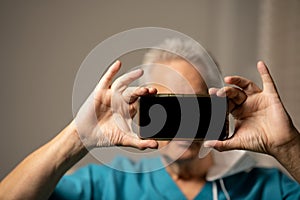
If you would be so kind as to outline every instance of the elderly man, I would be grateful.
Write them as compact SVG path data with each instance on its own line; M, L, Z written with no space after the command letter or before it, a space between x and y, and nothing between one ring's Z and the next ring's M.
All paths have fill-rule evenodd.
M298 183L275 169L249 168L245 171L232 169L236 173L224 174L211 180L209 176L217 161L214 154L210 153L199 159L199 155L203 142L141 140L133 133L118 126L113 118L114 114L111 108L111 99L117 94L124 94L125 86L134 80L142 76L142 71L137 69L111 83L113 78L120 68L121 63L117 60L103 76L94 91L91 106L95 107L97 123L93 123L90 116L95 113L88 113L90 105L83 105L83 115L69 125L51 141L30 155L23 161L1 182L0 197L4 199L76 199L271 199L300 199L300 187ZM145 63L155 63L166 67L186 80L188 87L179 84L175 86L176 93L214 94L221 96L227 94L229 101L229 110L237 120L235 133L234 137L224 141L206 141L203 146L214 147L219 150L240 149L246 149L269 154L277 158L296 180L300 181L300 160L298 154L300 147L300 137L281 103L272 80L265 65L261 62L257 63L264 85L264 90L259 89L254 83L244 78L234 76L225 78L225 83L234 84L239 87L212 88L209 91L200 71L187 60L198 60L202 50L193 47L190 42L178 39L170 39L160 46L164 48L172 49L172 53L161 50L150 50L145 59ZM142 173L131 173L119 171L106 166L90 165L83 168L71 175L63 176L68 169L85 155L89 149L114 145L129 146L142 149L147 148L156 148L161 149L162 158L143 159L137 162L132 162L125 158L116 159L111 166L116 166L120 169L143 171L149 171ZM136 110L138 97L150 94L175 92L170 90L167 84L152 84L150 88L142 87L138 88L125 97L119 102L120 106L129 104L131 118ZM160 72L152 69L145 75L158 77ZM147 170L152 165L165 167L155 170ZM120 116L127 117L121 113Z

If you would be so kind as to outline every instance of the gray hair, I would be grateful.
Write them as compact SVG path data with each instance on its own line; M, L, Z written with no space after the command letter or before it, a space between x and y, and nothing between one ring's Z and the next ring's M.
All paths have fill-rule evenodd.
M156 47L151 49L144 55L143 64L150 64L162 62L179 59L184 59L195 67L204 79L208 87L222 87L221 80L220 71L215 63L209 55L201 45L192 39L182 38L168 38Z

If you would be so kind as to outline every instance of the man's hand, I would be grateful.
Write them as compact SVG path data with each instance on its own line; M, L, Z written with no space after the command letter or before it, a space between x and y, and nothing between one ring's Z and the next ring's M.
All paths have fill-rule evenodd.
M88 149L105 146L118 145L130 146L140 148L153 148L157 147L157 142L152 140L141 140L131 131L131 118L135 115L137 108L136 109L138 96L157 93L156 89L150 88L127 88L128 85L143 74L143 70L136 70L122 76L112 83L113 78L121 67L121 63L117 61L106 72L95 89L80 109L75 119L53 139L29 155L11 172L0 182L0 199L48 199L55 187L57 183L66 171L83 157L86 155Z
M132 118L135 114L137 109L137 101L139 96L150 94L155 94L157 91L153 88L147 88L143 87L135 88L128 88L128 85L135 80L142 76L143 71L139 69L128 73L120 77L113 82L114 77L120 69L121 65L121 61L116 61L106 72L101 79L95 89L80 109L75 119L75 125L76 123L78 133L85 146L89 149L96 147L111 146L116 145L136 147L140 149L149 148L156 148L158 144L153 140L141 140L132 130L131 126Z
M264 153L274 156L288 171L300 184L300 134L294 126L290 117L286 111L281 101L275 85L266 65L262 62L258 62L257 67L262 79L263 85L263 91L251 81L244 78L236 76L226 77L225 82L236 86L238 87L225 87L221 89L210 89L210 93L220 96L227 96L229 100L229 110L235 119L235 132L233 136L227 140L223 141L205 141L203 146L212 147L220 151L237 149L241 149Z
M228 95L229 103L229 110L235 118L235 131L234 136L227 140L223 141L207 141L203 144L208 147L213 147L220 151L236 149L242 149L265 153L276 156L281 149L293 145L295 141L299 141L300 136L293 124L281 101L272 78L267 68L263 62L258 62L257 67L262 79L263 85L263 91L251 81L239 76L231 76L224 79L226 83L238 86L236 87L225 87L221 89L210 89L210 93L220 96Z

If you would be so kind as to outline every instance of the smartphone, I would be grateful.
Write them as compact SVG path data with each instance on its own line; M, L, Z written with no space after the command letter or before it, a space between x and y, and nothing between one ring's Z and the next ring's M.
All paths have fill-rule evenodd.
M221 97L206 95L180 94L157 94L140 97L138 115L139 137L143 139L170 140L174 139L177 140L195 140L214 139L223 140L227 138L229 134L229 126L227 106L227 101L226 97Z

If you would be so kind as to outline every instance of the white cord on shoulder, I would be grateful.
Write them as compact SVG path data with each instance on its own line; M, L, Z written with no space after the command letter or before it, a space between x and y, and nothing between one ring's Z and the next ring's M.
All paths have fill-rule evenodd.
M223 191L225 196L227 200L230 200L230 197L226 189L223 179L221 179L219 180L221 187L222 191Z
M212 184L212 190L213 196L213 200L218 200L218 194L216 182L214 181Z

